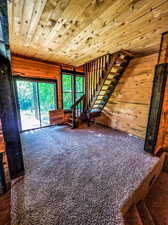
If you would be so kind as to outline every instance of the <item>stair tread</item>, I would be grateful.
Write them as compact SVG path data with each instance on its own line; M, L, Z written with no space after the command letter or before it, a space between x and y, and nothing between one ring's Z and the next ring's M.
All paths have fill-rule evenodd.
M125 218L125 225L143 225L140 215L136 206L137 205L133 205L130 209Z
M114 80L114 78L108 78L105 80Z
M154 221L149 211L149 210L146 205L144 201L142 201L138 204L137 205L137 206L139 213L141 217L141 219L143 223L143 225L155 225Z

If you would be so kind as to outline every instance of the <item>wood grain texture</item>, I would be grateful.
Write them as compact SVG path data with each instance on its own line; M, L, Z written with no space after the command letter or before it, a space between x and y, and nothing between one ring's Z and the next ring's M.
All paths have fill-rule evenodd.
M151 95L152 85L154 73L154 68L157 61L157 54L153 54L145 57L136 58L130 61L130 63L126 69L115 90L108 102L103 111L103 115L96 121L112 128L121 130L123 131L139 137L144 138L146 133L147 122Z
M11 191L8 191L8 192L1 196L0 197L0 204L1 202L0 207L0 224L5 225L11 225L10 219L11 215L10 216L11 212Z
M150 54L159 50L160 38L161 33L168 30L168 26L167 22L168 16L168 4L167 0L155 0L151 1L141 0L129 0L125 1L119 0L80 0L80 4L75 0L60 0L56 1L52 0L22 0L13 0L8 2L8 6L10 41L11 51L16 54L37 58L53 62L67 63L73 65L81 65L94 58L110 52L112 53L124 48L139 54Z
M53 125L64 124L65 121L64 110L60 109L58 110L53 110L49 111L49 115L50 125Z
M157 142L155 148L155 153L157 153L160 148L167 148L168 146L168 81L167 79L165 91L163 104L161 116L160 121L159 131L158 133Z
M168 32L167 32L162 35L162 39L161 44L159 57L158 62L159 64L164 63L168 63Z
M167 78L166 84L164 96L162 110L161 114L160 123L157 140L155 148L155 153L157 153L158 152L160 148L168 148L168 80ZM161 53L158 61L160 62L158 63L168 63L168 34L167 32L164 36L163 34L163 39L161 47ZM167 75L168 77L168 72Z

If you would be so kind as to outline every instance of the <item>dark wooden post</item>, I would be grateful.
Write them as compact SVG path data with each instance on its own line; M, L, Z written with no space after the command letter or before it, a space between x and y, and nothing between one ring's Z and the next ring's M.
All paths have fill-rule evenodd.
M152 153L154 152L154 149L156 144L158 133L162 108L163 101L165 88L166 83L168 74L168 64L160 64L156 66L153 84L152 94L149 113L147 129L145 141L145 145L144 147L145 151Z
M17 116L15 99L13 81L11 70L10 57L9 45L8 32L8 23L7 4L7 0L0 0L0 28L3 32L0 35L0 42L1 46L0 55L0 115L2 126L3 133L6 144L6 149L9 165L10 174L11 178L15 178L21 174L23 174L24 169L21 144L19 130Z

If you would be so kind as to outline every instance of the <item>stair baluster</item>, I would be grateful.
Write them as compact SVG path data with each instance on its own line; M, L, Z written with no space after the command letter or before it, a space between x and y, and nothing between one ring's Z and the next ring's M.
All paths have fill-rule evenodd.
M76 128L77 127L77 123L78 123L81 116L83 116L85 107L85 95L83 95L71 106L72 114L72 128Z

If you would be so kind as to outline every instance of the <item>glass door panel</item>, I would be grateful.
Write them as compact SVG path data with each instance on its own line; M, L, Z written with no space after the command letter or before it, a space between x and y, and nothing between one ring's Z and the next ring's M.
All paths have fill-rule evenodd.
M49 118L49 111L51 110L55 110L57 105L56 87L56 83L52 82L42 82L38 81L22 80L16 80L17 93L20 119L21 131L37 128L38 128L50 125Z
M84 77L82 76L76 76L76 81L75 79L76 83L76 100L77 100L82 96L84 95Z
M39 95L39 101L40 109L41 121L41 125L44 126L50 125L49 118L49 111L51 110L55 110L56 108L56 84L54 83L44 83L40 82L38 83Z
M40 118L38 104L38 94L37 83L35 82L25 81L21 80L17 80L16 83L17 86L18 100L20 115L21 125L21 129L24 130L36 128L40 127Z
M76 84L76 100L77 100L82 96L84 95L84 77L82 76L76 76L76 80L75 78ZM80 105L76 106L80 109L80 107L84 107L83 106L83 103L81 103L81 106Z
M62 75L63 89L63 106L64 110L70 110L73 103L72 90L72 76L68 74L64 74Z

